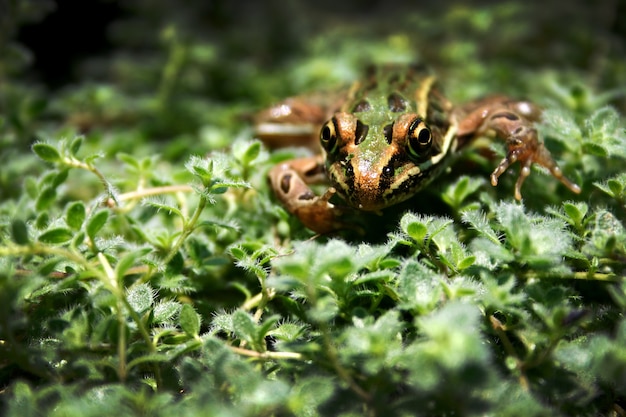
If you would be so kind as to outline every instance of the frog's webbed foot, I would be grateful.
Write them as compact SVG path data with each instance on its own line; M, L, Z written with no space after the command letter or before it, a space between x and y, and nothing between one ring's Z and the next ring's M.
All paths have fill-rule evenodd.
M496 137L506 139L507 153L505 157L491 174L491 182L494 186L498 184L498 178L514 163L519 161L521 165L520 173L515 185L515 199L521 200L521 187L525 180L531 174L530 166L534 163L544 167L556 178L574 193L580 193L580 187L565 176L539 138L533 123L539 118L541 112L539 108L526 101L512 100L504 96L493 96L467 104L456 111L460 121L458 132L459 136L471 139L486 133L493 133Z
M549 152L538 138L536 129L526 126L518 126L506 141L508 151L505 157L496 168L491 175L491 182L494 187L498 184L498 179L508 168L512 164L519 160L521 166L520 173L516 182L514 195L517 200L521 200L521 187L526 178L530 175L531 169L531 165L535 163L548 169L550 173L567 187L574 193L580 193L581 190L579 186L568 179L556 163Z
M347 210L334 204L329 201L336 193L335 187L331 187L323 194L319 196L314 193L308 184L320 182L324 177L320 158L312 157L298 159L280 164L273 168L269 174L270 182L276 195L286 209L295 216L308 228L320 234L325 234L339 230L353 227L339 219Z

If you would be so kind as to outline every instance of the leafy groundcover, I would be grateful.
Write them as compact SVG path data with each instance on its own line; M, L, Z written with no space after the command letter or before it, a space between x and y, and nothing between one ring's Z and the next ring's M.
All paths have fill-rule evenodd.
M34 65L26 47L19 42L20 25L35 25L52 10L36 2L7 2L6 13L13 13L0 76L0 413L9 416L97 416L102 415L183 416L523 416L626 415L626 137L623 94L626 61L609 37L589 37L586 29L514 3L398 13L394 31L385 33L374 25L315 27L303 25L305 12L293 21L284 18L304 3L274 4L265 17L271 20L252 45L246 25L222 28L222 37L208 36L190 14L181 17L179 7L165 2L151 9L137 1L110 36L121 46L106 57L87 61L76 79L52 89L24 74ZM486 182L495 158L470 148L431 188L401 207L365 217L366 235L348 232L315 237L275 201L266 181L267 171L277 163L307 152L301 149L269 150L255 138L249 120L254 111L286 95L354 80L364 61L428 60L445 75L444 90L457 101L494 91L531 97L546 109L538 129L566 174L583 188L577 196L537 167L524 185L522 203L512 199L516 171L494 188ZM535 45L543 57L511 51L511 45ZM161 12L160 25L146 26L140 21ZM589 54L603 41L605 55L591 59ZM542 31L558 22L565 27L558 34ZM241 16L219 1L232 18ZM503 154L495 143L492 154Z

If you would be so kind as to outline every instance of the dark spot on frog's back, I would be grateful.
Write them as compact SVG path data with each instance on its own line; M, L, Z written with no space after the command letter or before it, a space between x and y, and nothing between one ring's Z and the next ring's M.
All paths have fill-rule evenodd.
M361 100L353 107L352 112L356 113L370 111L371 109L371 105L368 101L364 100Z
M389 110L392 112L402 112L406 111L407 105L407 101L399 94L394 92L389 95L387 99Z

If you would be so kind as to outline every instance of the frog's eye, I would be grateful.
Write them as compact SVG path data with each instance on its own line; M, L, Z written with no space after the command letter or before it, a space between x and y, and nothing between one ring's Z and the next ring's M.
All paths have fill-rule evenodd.
M406 139L407 147L409 155L414 159L419 160L423 160L429 156L432 146L432 135L430 129L425 124L421 118L416 118L409 127Z
M332 153L336 150L337 146L337 130L335 120L331 119L323 126L320 132L320 140L323 147L327 152Z

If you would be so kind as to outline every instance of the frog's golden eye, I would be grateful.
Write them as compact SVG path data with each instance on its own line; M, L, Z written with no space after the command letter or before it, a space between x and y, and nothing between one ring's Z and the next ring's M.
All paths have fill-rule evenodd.
M320 132L320 140L323 147L327 152L332 153L336 150L337 146L337 129L334 117L327 122L322 128Z
M406 139L407 147L409 155L414 159L419 161L423 160L429 156L432 148L433 141L431 131L425 124L421 118L416 118L409 127Z

